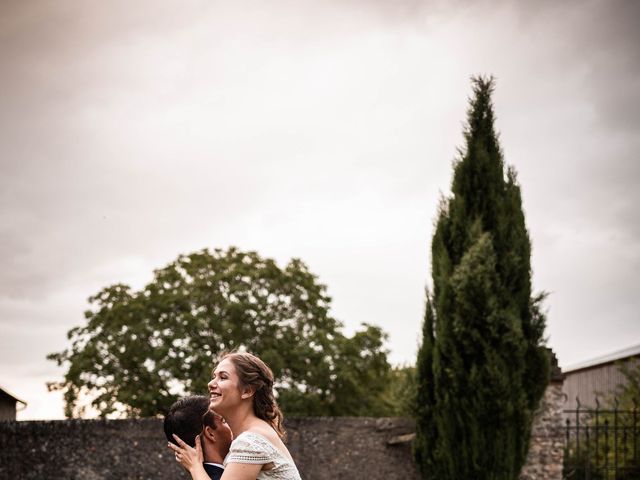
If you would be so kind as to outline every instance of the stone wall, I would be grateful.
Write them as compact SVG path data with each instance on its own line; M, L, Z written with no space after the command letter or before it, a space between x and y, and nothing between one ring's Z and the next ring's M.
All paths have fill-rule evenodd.
M126 420L74 420L50 421L0 422L0 479L81 479L90 480L113 479L149 479L180 478L181 473L172 456L168 454L160 419Z
M0 422L0 479L63 479L67 480L150 479L155 480L189 478L180 468L167 448L160 419L140 419L136 420L78 420L23 422ZM419 480L412 460L410 439L414 430L412 420L400 418L303 417L287 419L285 423L289 437L287 443L304 480L368 479L373 480ZM520 480L558 480L562 479L563 442L562 411L562 383L552 382L547 390L534 424L528 460Z
M415 480L419 478L412 459L410 442L401 442L390 445L415 430L412 420L399 418L366 418L316 417L291 419L287 424L290 450L295 459L303 479L309 480L358 479L398 479Z
M167 448L160 418L134 420L77 420L26 422L0 422L0 479L63 479L67 480L150 479L155 480L189 478L177 464ZM285 423L289 436L288 445L304 480L353 479L410 480L418 478L411 458L410 443L402 442L390 446L388 442L412 431L414 425L409 419L395 418L349 418L321 417L317 418L290 418Z
M562 389L562 381L552 381L546 390L532 427L531 441L526 464L521 473L520 480L562 480L562 476L565 440L562 412L566 398Z

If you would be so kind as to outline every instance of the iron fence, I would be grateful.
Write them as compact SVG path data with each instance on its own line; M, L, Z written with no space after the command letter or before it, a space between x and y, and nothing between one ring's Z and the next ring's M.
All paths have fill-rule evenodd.
M577 406L575 410L565 410L565 434L566 440L564 461L563 478L569 480L640 480L640 462L639 451L640 435L639 414L636 401L630 408L620 408L618 400L614 399L612 407L602 408L596 397L596 408L582 407L580 400L576 398Z

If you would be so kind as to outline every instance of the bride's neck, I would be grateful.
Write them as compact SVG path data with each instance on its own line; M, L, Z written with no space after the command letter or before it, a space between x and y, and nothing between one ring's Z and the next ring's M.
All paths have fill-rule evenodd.
M224 417L231 430L235 438L248 429L250 426L257 418L253 412L253 405L249 405L248 407L236 409L237 410Z

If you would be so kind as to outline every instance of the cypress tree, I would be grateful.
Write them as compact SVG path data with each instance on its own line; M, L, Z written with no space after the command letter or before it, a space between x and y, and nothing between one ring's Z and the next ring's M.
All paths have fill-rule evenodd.
M416 461L425 479L455 480L476 479L516 479L525 460L533 415L548 382L549 366L543 343L544 319L540 306L543 296L532 297L530 257L531 247L523 213L520 190L514 169L505 167L494 124L492 98L494 78L473 77L473 93L467 113L467 123L464 133L465 145L455 162L451 195L441 201L432 242L432 292L427 293L422 345L418 353L417 433L414 447Z

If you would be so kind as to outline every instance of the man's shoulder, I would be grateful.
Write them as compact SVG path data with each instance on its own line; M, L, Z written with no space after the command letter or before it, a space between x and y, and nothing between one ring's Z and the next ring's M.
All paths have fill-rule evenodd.
M204 466L205 471L209 477L213 480L218 480L221 478L222 474L224 471L223 467L217 465L205 463Z

